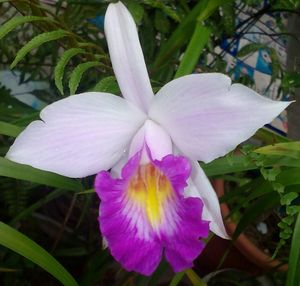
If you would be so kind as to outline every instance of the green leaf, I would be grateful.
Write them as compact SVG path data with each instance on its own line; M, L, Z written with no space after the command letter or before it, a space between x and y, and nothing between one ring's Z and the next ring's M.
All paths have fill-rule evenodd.
M277 52L274 48L269 48L269 54L271 59L272 73L271 78L271 82L273 82L277 77L278 79L281 69L281 67L280 62L278 57Z
M201 0L193 9L184 19L172 34L167 41L162 46L159 51L158 55L153 66L157 69L172 57L176 51L182 47L188 40L191 36L193 32L193 28L195 25L197 16L201 13L207 4L207 0Z
M55 68L54 73L55 82L56 86L62 95L63 95L63 84L62 82L65 68L73 56L74 58L74 56L85 52L85 50L80 48L72 48L70 49L65 51L60 58Z
M206 286L207 284L198 276L196 272L191 269L186 270L185 272L187 276L191 282L193 286Z
M144 13L144 9L143 6L135 1L127 1L127 7L130 12L130 13L133 17L137 25L140 25L142 21Z
M208 18L218 7L218 6L223 5L227 3L233 2L233 0L200 0L194 7L192 11L187 15L165 43L162 46L155 61L154 66L155 69L159 68L159 67L169 61L172 56L189 40L193 33L196 21L201 22Z
M170 22L165 13L164 13L160 10L156 10L155 13L154 21L155 29L160 32L164 34L168 33L170 29Z
M28 181L53 187L60 188L73 191L78 191L82 190L82 186L78 181L59 175L49 172L36 169L27 165L19 164L11 161L0 156L0 176L3 176Z
M294 216L287 216L283 218L282 217L282 221L286 224L290 226L291 226L291 225L294 221L294 219L295 221Z
M163 12L168 16L174 20L174 21L179 22L180 22L180 19L175 9L163 3L165 1L149 0L144 0L143 2L153 7L153 8L157 8Z
M91 61L93 62L88 62L80 64L73 70L70 77L69 83L70 95L75 94L75 93L81 80L83 73L86 71L90 68L102 65L100 63L96 61Z
M271 181L275 181L276 177L280 174L281 171L280 168L273 168L269 169L261 168L261 173L263 176L265 180Z
M276 193L270 193L263 196L250 205L245 211L238 224L234 233L233 238L235 240L249 224L257 219L257 218L268 210L273 208L274 207L279 204L280 198L278 194Z
M110 76L102 79L94 86L93 91L102 92L107 92L118 95L119 94L121 93L116 79L114 76Z
M223 5L227 4L231 2L233 2L233 0L209 0L205 8L200 14L197 19L198 22L204 21L205 20L213 14L217 8Z
M19 50L13 62L10 66L11 69L15 67L19 61L20 61L32 50L38 47L47 42L59 39L71 35L70 33L64 30L61 29L53 31L43 33L36 36L31 40L24 46Z
M172 280L171 279L170 286L178 286L181 281L183 278L185 274L185 272L179 272L177 273L176 273Z
M288 193L282 196L280 201L281 205L291 205L292 201L298 197L299 195L299 194L295 192L291 192L289 193Z
M247 45L246 45L239 50L238 53L238 57L243 57L248 55L248 54L256 52L261 49L266 49L269 47L265 44L255 43L251 43Z
M208 176L214 176L243 171L258 169L257 163L253 160L252 160L247 156L242 155L236 156L237 155L231 156L227 156L219 158L207 164L202 163L200 164L203 169ZM267 156L263 161L263 167L270 167L275 165L277 166L281 166L300 167L300 160L287 157L271 156ZM290 179L286 177L286 175L279 174L278 178L280 177L283 184L288 184ZM295 170L291 175L298 183L300 176L296 174Z
M182 59L179 66L177 71L175 77L176 78L189 74L193 72L198 62L199 58L202 53L204 48L208 42L211 31L208 27L203 26L202 24L198 22L195 28L194 33L190 41Z
M163 260L155 271L151 276L151 278L150 278L147 286L157 286L159 284L160 278L164 276L169 267L168 263L167 263L164 261Z
M8 136L15 137L19 135L19 134L23 129L23 128L12 124L1 121L0 122L0 134Z
M296 88L300 87L300 72L286 72L283 74L282 85L283 87L288 88Z
M0 244L23 256L38 265L52 275L64 285L69 286L78 286L78 284L69 272L50 254L44 249L26 236L0 221Z
M0 39L1 39L18 26L22 24L23 24L35 21L52 21L53 23L53 19L45 17L31 16L17 16L19 17L14 17L5 23L1 26L0 27Z
M298 141L296 142L280 143L272 145L265 146L254 150L254 152L262 154L271 155L284 156L288 156L294 158L300 158L300 141Z
M16 215L10 223L10 225L14 225L22 219L23 219L28 216L33 212L47 203L62 195L68 191L66 190L58 189L53 191L52 191L47 195L41 199L25 209Z
M55 255L58 256L67 256L71 257L78 256L85 256L89 254L89 253L85 247L75 247L73 248L59 249L55 251Z
M277 176L276 181L276 182L281 184L285 186L295 185L300 184L300 168L288 168L283 172L282 172ZM297 161L299 161L298 159Z
M299 272L300 266L300 213L299 213L295 224L291 247L290 250L289 261L288 265L289 265L287 277L286 286L295 286L300 284L300 270Z
M298 213L300 213L300 206L296 205L290 205L286 207L286 213L289 215L294 215Z
M254 137L262 141L266 144L282 143L291 141L290 139L284 136L278 134L266 128L261 128L255 133Z
M236 16L235 14L236 10L234 5L229 4L227 5L223 5L222 8L223 13L222 20L223 20L222 23L224 26L224 30L227 36L232 36L234 33L236 25L235 22Z

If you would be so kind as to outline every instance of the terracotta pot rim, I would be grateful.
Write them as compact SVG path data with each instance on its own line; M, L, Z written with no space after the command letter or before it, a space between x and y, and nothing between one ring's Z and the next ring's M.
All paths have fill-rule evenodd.
M244 256L245 256L252 262L257 265L258 265L264 269L268 270L276 268L276 270L284 272L288 271L288 264L284 264L277 259L273 259L267 254L260 249L250 240L248 238L244 233L241 233L234 243L234 244ZM237 224L229 219L224 220L230 213L230 209L226 203L221 203L221 211L225 226L228 233L231 237L235 231ZM216 179L213 181L213 185L217 194L219 198L224 195L224 179Z

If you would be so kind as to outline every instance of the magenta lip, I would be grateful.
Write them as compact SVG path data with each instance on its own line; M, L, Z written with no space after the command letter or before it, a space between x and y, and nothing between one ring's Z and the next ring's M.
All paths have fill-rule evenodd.
M157 160L152 160L150 150L147 150L151 163L157 168L167 177L171 184L173 192L172 200L166 200L163 204L162 208L164 212L165 221L160 225L158 229L152 227L142 205L128 199L127 192L129 181L136 173L140 165L141 151L135 154L125 165L122 170L122 177L117 179L112 178L109 172L103 171L98 174L95 181L95 189L101 201L99 216L100 231L107 241L112 255L127 271L134 271L146 275L151 275L158 265L162 258L163 254L176 273L193 266L193 260L200 254L204 247L204 243L200 239L207 236L209 231L209 222L205 221L201 219L203 203L199 198L184 198L183 193L191 172L191 167L188 159L182 156L167 155L161 161Z

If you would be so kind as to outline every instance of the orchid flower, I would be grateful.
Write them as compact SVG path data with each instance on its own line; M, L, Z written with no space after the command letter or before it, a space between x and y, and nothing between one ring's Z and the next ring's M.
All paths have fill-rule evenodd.
M209 230L224 238L228 237L222 221L218 199L208 179L197 161L209 162L231 151L241 142L253 135L257 129L268 123L288 106L289 102L278 102L262 97L252 90L240 84L232 84L228 76L218 73L193 74L173 80L160 89L154 97L133 18L122 3L113 4L109 4L105 18L105 32L113 67L123 98L106 93L90 92L74 95L51 104L40 112L41 120L32 122L17 138L6 155L10 160L70 177L83 177L96 174L95 189L101 201L99 216L100 229L114 258L127 270L149 275L156 269L163 255L175 271L181 271L192 266L194 260L205 247L200 238L207 237Z

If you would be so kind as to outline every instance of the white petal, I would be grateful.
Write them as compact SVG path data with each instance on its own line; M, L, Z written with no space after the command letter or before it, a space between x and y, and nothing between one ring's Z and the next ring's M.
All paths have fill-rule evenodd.
M199 162L192 162L193 169L191 178L188 183L188 186L185 191L185 196L190 197L197 197L203 200L204 206L202 215L204 219L210 221L210 230L220 237L228 239L229 237L225 229L220 209L220 206L218 198L216 194L207 177L198 163Z
M129 157L133 156L134 154L142 149L145 142L149 148L151 152L152 158L153 159L161 160L165 155L172 154L172 142L170 137L161 126L150 120L147 120L145 123L136 134L133 139L130 145ZM145 157L144 160L148 160ZM146 149L145 152L146 155Z
M11 160L17 162L30 165L34 167L71 177L84 177L112 167L122 155L124 150L137 130L142 124L145 119L145 115L136 107L122 98L106 93L91 93L93 92L75 95L56 102L43 109L40 116L43 121L35 121L28 126L17 138L7 154L6 157Z
M112 167L111 172L112 176L116 178L120 177L122 169L129 159L133 156L138 152L143 149L143 155L142 153L141 163L148 163L150 160L148 156L147 152L144 147L146 143L150 150L151 151L152 159L157 160L161 160L165 156L173 153L173 148L171 139L169 135L165 132L161 126L150 120L147 120L145 123L134 136L130 144L129 150L123 154L120 160Z
M150 118L162 125L170 135L176 146L187 156L196 160L200 160L207 162L224 155L235 148L238 144L252 136L259 128L268 123L285 109L291 102L273 101L261 96L252 90L240 84L235 84L230 87L230 80L227 76L220 74L196 74L180 78L170 82L161 89L155 97L149 112Z
M133 19L126 7L120 2L109 5L105 16L105 34L106 36L113 68L123 96L137 105L145 112L148 108L153 95L151 86L144 59L137 32L137 28Z

